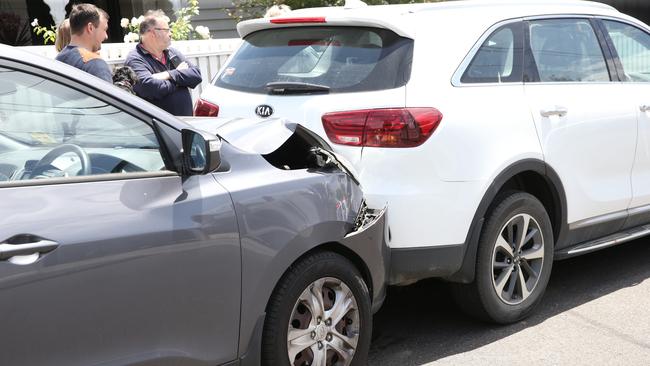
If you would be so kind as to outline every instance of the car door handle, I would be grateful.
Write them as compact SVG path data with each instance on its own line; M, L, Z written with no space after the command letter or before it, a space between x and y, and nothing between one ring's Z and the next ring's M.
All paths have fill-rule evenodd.
M648 105L641 105L640 108L641 112L646 112L650 111L650 106Z
M566 116L569 110L565 107L560 106L556 106L554 107L540 110L540 113L542 117L549 117L555 115L562 117Z
M5 260L10 258L16 256L30 255L38 253L40 254L49 252L53 250L60 245L56 242L42 239L34 242L17 244L4 243L0 244L0 260Z

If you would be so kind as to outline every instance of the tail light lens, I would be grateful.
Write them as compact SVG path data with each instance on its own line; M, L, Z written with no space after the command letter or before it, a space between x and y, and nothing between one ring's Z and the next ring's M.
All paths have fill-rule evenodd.
M196 104L194 111L194 116L205 117L217 117L219 112L219 106L206 101L202 99L199 99Z
M393 108L389 109L377 109L335 112L324 114L322 120L325 131L329 139L334 143L343 145L377 147L413 147L421 145L432 135L442 119L442 115L436 108Z

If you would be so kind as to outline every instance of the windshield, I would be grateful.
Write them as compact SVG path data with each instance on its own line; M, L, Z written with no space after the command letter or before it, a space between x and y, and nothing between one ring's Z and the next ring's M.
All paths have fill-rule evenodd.
M345 92L372 91L395 88L405 85L410 76L411 63L413 48L413 40L401 37L386 29L351 27L295 27L263 30L250 34L227 66L216 78L214 84L224 88L257 93L268 93L274 91L273 85L282 85L282 90L286 89L295 92L313 92L326 91L330 93Z

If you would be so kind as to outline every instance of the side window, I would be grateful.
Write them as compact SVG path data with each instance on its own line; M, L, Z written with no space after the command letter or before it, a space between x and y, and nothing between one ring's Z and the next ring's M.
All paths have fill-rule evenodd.
M550 19L550 20L529 21L530 47L531 51L538 73L540 82L590 82L609 81L610 77L603 54L596 35L589 21L585 19Z
M603 21L617 53L628 81L639 82L650 82L650 35L643 31L633 26L618 22L605 20Z
M96 98L39 76L15 70L0 67L0 183L17 182L35 179L62 178L85 175L120 174L162 170L164 165L153 129L146 123Z
M461 83L487 83L522 82L523 41L522 30L523 25L519 22L505 25L497 29L486 39L477 52L461 78Z

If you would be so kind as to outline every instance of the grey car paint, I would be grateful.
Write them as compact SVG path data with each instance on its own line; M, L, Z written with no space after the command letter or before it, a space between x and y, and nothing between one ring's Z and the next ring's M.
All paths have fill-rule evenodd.
M242 248L242 321L240 348L246 350L259 317L264 311L266 303L279 279L289 266L303 254L322 244L338 244L352 251L365 264L362 273L371 273L368 284L372 294L374 307L378 309L383 300L388 267L388 250L384 240L384 216L377 218L379 222L370 230L364 228L363 233L354 232L353 224L363 200L363 194L358 184L353 181L348 173L335 169L326 173L309 169L283 170L272 168L262 156L251 152L270 152L281 148L296 131L297 125L284 121L277 121L272 129L263 125L262 130L269 141L252 146L248 137L257 123L241 123L240 127L248 132L238 133L226 119L184 119L194 126L220 135L226 125L229 144L222 149L222 157L231 164L230 172L215 172L216 179L231 193L238 219ZM249 151L240 150L238 146L242 146ZM260 271L266 275L260 277Z
M5 213L0 220L0 238L15 242L34 242L27 235L57 242L60 246L33 264L23 266L0 261L0 312L3 316L0 359L1 365L86 365L109 360L117 363L168 364L206 365L225 362L236 357L240 290L239 241L232 203L227 192L211 176L193 176L181 183L181 177L165 177L103 182L93 182L0 189L0 210Z
M179 364L215 365L243 358L242 363L256 364L266 302L282 274L296 260L314 248L334 249L349 257L367 278L376 310L383 300L388 254L384 240L383 213L364 228L353 225L362 203L362 192L351 176L337 167L284 170L271 165L267 157L243 151L224 142L221 149L223 165L217 172L203 176L180 176L182 162L180 131L189 125L138 98L71 67L0 45L0 66L20 69L46 77L91 95L156 126L167 171L105 179L100 176L73 177L67 180L0 188L0 239L17 243L45 239L57 242L58 247L32 264L20 265L0 260L0 312L5 320L0 331L0 365L66 364L125 364L150 365Z

